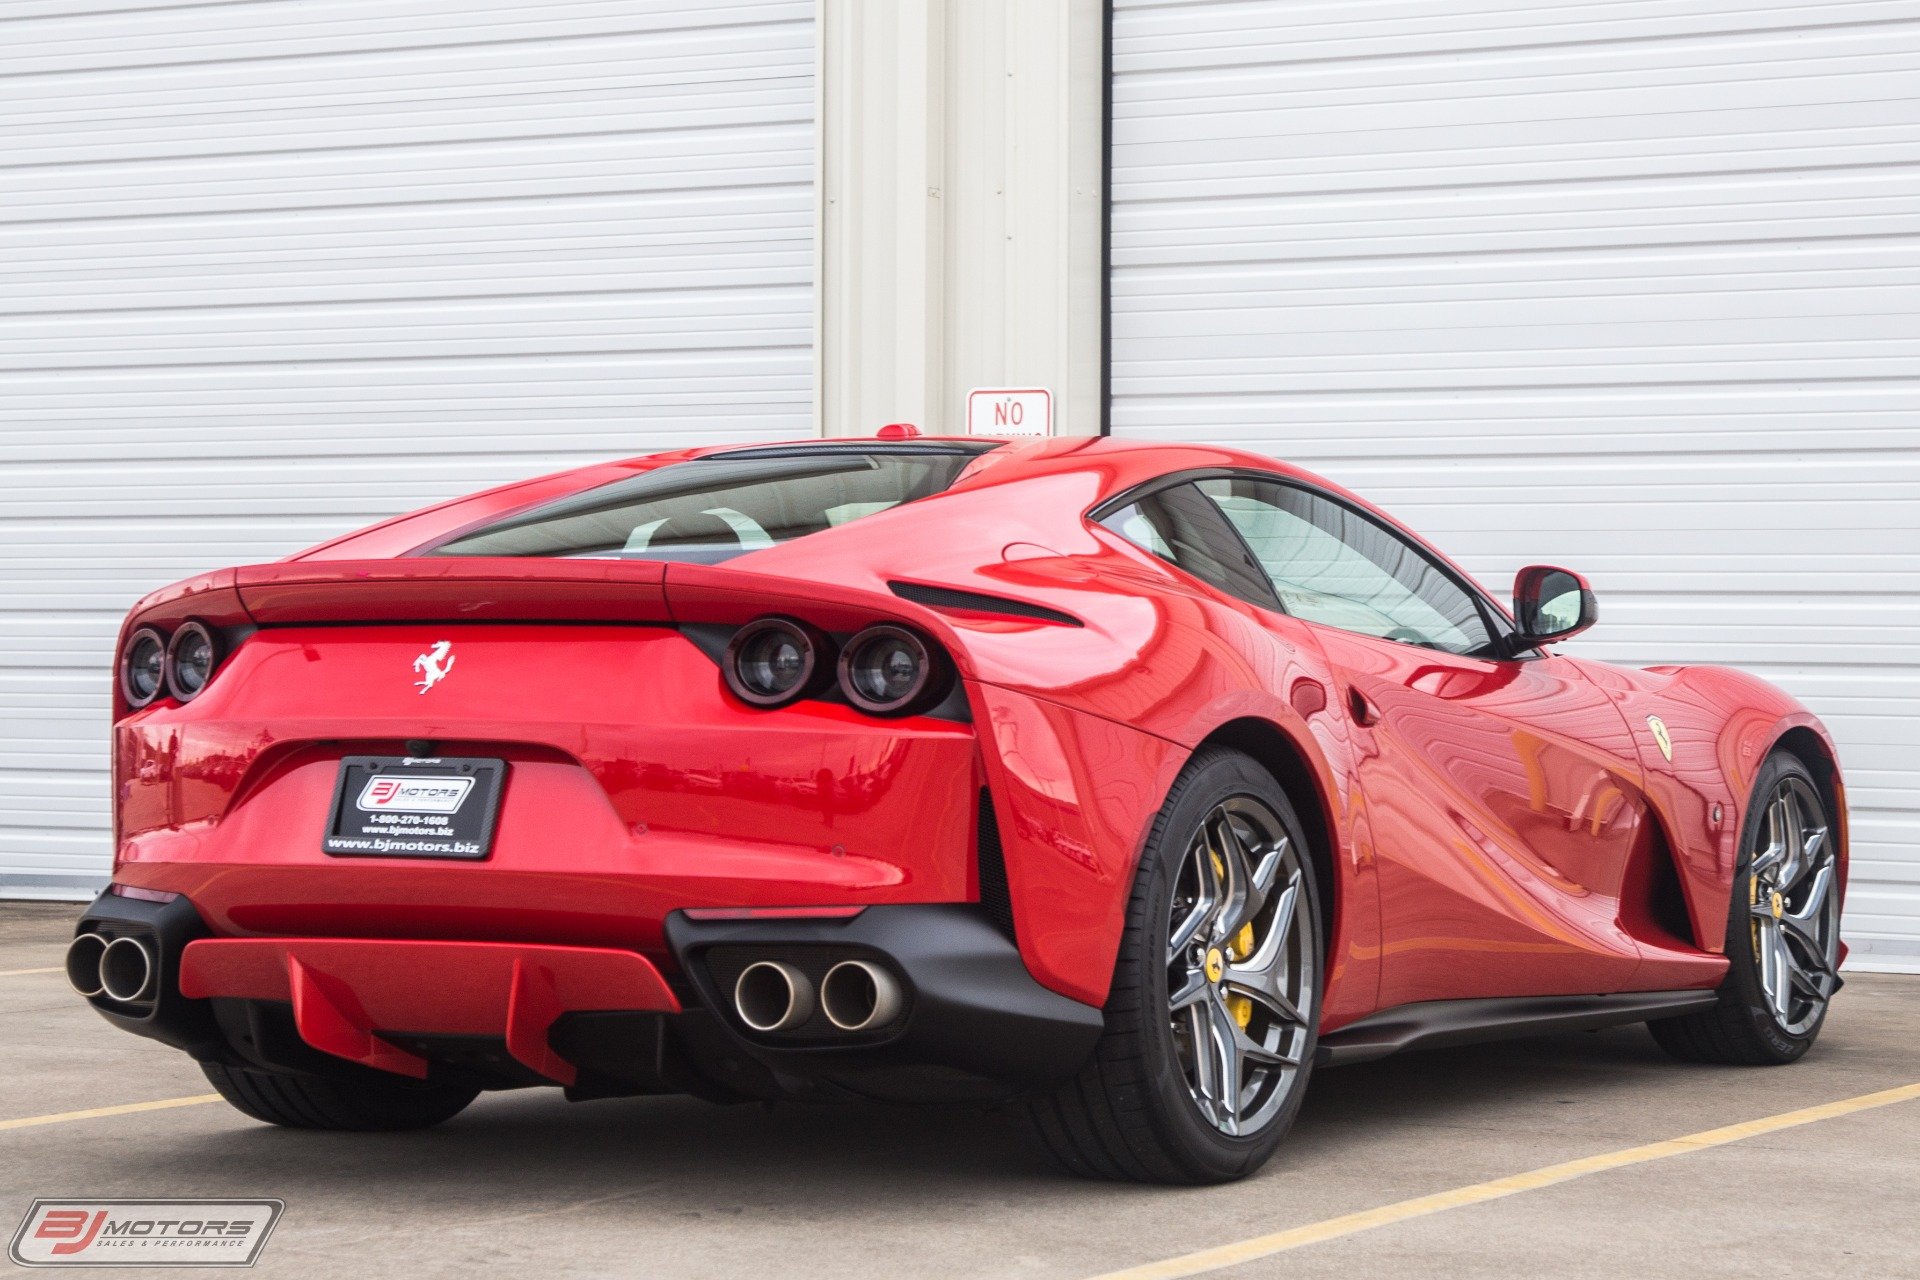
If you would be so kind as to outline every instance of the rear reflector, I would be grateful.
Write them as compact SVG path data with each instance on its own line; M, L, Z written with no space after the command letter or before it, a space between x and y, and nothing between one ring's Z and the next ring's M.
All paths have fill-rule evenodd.
M817 906L813 907L757 907L685 908L682 913L690 919L701 920L798 919L816 918L829 919L853 918L865 910L864 906Z
M171 902L181 895L174 892L162 891L117 883L109 884L109 892L117 896L138 900L159 903Z

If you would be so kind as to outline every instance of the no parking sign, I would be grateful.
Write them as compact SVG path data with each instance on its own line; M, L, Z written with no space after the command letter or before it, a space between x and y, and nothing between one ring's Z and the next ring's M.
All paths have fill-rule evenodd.
M978 388L969 392L967 403L968 433L972 435L1007 436L1047 436L1052 434L1051 393L1047 388Z

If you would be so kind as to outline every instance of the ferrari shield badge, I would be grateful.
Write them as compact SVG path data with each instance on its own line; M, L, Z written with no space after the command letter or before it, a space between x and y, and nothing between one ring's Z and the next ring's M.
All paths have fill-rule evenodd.
M1670 762L1673 757L1673 751L1671 739L1666 724L1657 716L1648 716L1647 723L1650 731L1664 758Z

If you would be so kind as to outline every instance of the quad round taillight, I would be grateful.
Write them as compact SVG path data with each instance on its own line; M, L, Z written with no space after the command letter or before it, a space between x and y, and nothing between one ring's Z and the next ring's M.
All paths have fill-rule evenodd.
M159 695L166 683L167 642L160 632L149 627L141 627L131 635L123 649L119 675L122 693L128 703L135 708L145 707Z
M217 643L210 629L202 623L190 620L174 633L166 654L166 685L173 697L182 702L190 701L205 688L219 659Z
M722 669L730 690L743 701L760 708L780 707L818 692L830 671L827 638L814 628L787 618L766 617L745 625L730 639Z
M839 659L839 681L844 694L855 707L873 715L898 716L913 714L930 708L944 698L949 680L944 656L908 628L882 623L859 632L844 648Z

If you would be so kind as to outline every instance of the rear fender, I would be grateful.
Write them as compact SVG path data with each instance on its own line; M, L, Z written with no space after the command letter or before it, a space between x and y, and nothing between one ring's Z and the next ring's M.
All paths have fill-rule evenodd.
M989 684L970 687L988 785L999 830L1019 950L1030 972L1045 987L1090 1005L1103 1005L1109 989L1140 853L1156 812L1190 751L1162 738L1043 699Z

